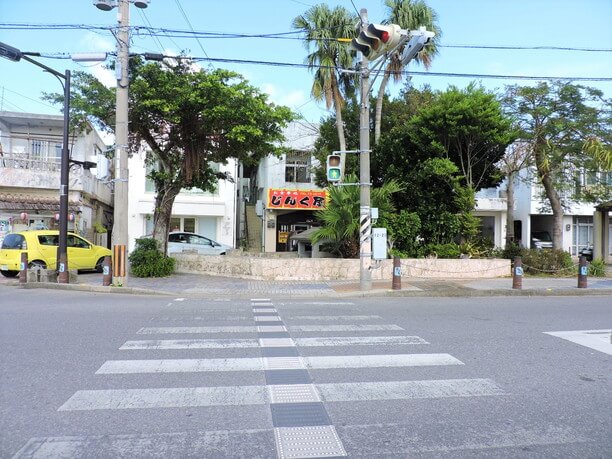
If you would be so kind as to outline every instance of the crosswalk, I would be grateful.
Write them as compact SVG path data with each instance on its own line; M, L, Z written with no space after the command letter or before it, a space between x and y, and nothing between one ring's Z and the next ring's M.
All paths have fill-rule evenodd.
M14 458L98 457L184 457L187 450L192 457L269 457L286 458L372 456L403 457L425 451L442 452L543 444L573 443L587 440L565 430L496 431L471 443L451 445L418 444L414 435L405 434L408 425L381 422L371 423L359 416L338 424L336 413L342 410L349 412L360 404L377 403L376 408L418 401L471 400L478 398L503 398L509 396L507 390L491 378L440 377L441 369L458 369L452 375L457 375L466 364L449 353L426 352L431 342L375 315L351 315L345 303L341 304L343 314L292 313L290 309L280 311L270 299L258 298L250 300L250 310L237 317L238 325L207 325L201 310L192 313L202 325L178 326L148 326L135 330L133 337L117 349L125 358L106 360L95 372L95 377L110 383L132 375L145 383L140 387L84 388L78 390L56 409L63 414L79 413L83 416L94 416L98 413L152 413L146 410L194 409L245 410L249 407L260 407L260 418L248 428L156 433L38 437L30 439ZM230 374L261 375L259 383L249 383L226 385L203 384L186 387L149 387L148 379L173 375L185 376L203 374L212 376ZM385 443L375 447L376 441L362 442L368 429L384 438L391 431L401 432ZM216 352L244 353L239 356L212 356ZM161 322L171 322L172 313L167 311ZM411 379L412 372L418 370L420 378ZM160 351L173 357L159 358ZM209 353L204 356L193 357L196 352ZM216 319L222 315L222 310L215 313ZM339 371L343 376L335 379Z

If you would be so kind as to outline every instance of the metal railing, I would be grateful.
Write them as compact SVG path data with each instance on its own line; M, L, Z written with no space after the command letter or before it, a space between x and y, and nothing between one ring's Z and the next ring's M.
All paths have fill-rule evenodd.
M19 153L5 152L0 157L0 168L5 168L24 169L48 172L58 172L60 169L60 158L42 158L39 156L28 153Z

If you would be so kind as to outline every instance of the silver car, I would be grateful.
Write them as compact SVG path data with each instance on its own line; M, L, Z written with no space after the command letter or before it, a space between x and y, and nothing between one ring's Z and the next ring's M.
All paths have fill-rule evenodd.
M195 252L199 254L210 255L224 255L231 247L217 242L204 236L193 233L185 232L170 232L168 238L168 253Z

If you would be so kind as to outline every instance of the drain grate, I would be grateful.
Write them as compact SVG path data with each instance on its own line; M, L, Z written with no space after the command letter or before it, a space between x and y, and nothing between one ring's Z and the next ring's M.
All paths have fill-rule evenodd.
M315 402L313 403L279 403L270 405L273 423L274 427L291 427L314 426L331 425L330 419L322 402Z
M275 428L274 430L278 453L280 459L309 458L328 457L346 457L347 454L333 426L330 425L326 426L295 427L291 428Z
M302 403L321 402L317 391L314 385L310 384L294 384L292 385L279 385L267 386L270 403L276 404L289 403Z

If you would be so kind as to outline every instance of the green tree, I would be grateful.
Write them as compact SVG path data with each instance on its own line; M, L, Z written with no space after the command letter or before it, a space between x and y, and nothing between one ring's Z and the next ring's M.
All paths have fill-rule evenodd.
M432 102L411 119L407 128L416 149L426 157L445 157L454 162L462 173L466 185L475 190L485 187L496 185L499 179L495 165L502 157L507 147L514 138L511 120L503 113L501 105L494 94L471 83L466 89L460 89L452 86L444 92L438 93Z
M336 130L341 151L347 150L346 144L342 113L346 95L350 97L354 93L355 78L349 74L340 72L339 69L346 69L351 68L355 54L347 44L336 39L341 38L349 38L355 35L356 16L351 14L346 8L339 6L332 9L327 4L318 4L307 10L304 14L293 19L292 27L305 32L304 44L309 53L305 60L309 67L314 73L314 79L311 91L313 98L318 101L325 101L327 109L334 106ZM345 158L343 153L342 163L344 168Z
M591 168L601 163L593 159L605 159L610 150L610 101L603 98L603 93L596 89L558 81L551 84L544 82L532 87L508 86L504 103L507 112L514 117L521 129L521 138L530 145L538 179L542 186L553 213L553 248L562 249L562 230L564 201L561 196L567 191L569 196L575 196L575 183L574 176L577 170Z
M428 31L433 31L436 35L431 41L418 55L415 59L416 63L421 63L427 70L430 66L432 60L438 53L437 45L441 36L441 31L437 23L437 13L428 6L424 0L384 0L388 11L388 19L384 22L399 25L402 29L414 30L424 25ZM376 100L374 140L377 144L381 136L382 116L382 110L387 86L391 77L396 81L401 81L402 75L401 55L405 46L401 46L397 52L391 55L379 87Z
M287 107L277 107L269 103L266 96L236 73L221 69L212 71L194 70L191 62L184 59L173 62L143 64L139 59L132 59L130 71L130 149L133 154L146 144L148 151L147 161L155 166L150 178L155 182L154 238L159 242L163 254L167 253L167 237L173 202L181 189L195 188L213 191L219 179L232 180L230 176L218 171L217 164L226 164L229 158L236 158L248 165L255 164L267 154L282 152L277 145L282 139L282 129L293 117ZM106 88L89 75L79 72L74 77L72 104L76 118L89 117L105 130L112 131L115 119L113 89Z
M360 201L359 196L359 186L329 186L329 200L327 206L323 209L315 212L315 216L321 223L321 227L314 233L313 242L327 240L326 249L333 253L346 258L355 258L359 256ZM391 196L402 189L396 181L390 181L379 188L372 188L371 193L372 206L379 208L379 215L388 215L395 211L392 201ZM358 183L357 176L349 174L346 178L346 183Z

